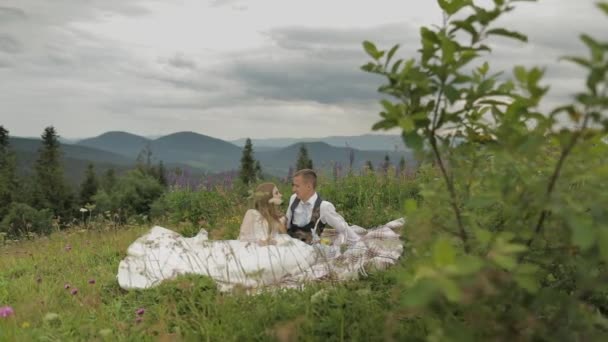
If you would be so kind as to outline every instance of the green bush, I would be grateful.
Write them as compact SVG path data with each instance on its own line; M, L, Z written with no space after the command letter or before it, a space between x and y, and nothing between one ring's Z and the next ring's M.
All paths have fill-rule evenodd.
M391 98L382 100L381 120L374 125L374 129L400 128L407 145L432 155L432 163L419 172L420 201L408 203L408 238L411 248L410 258L402 266L400 279L403 309L407 314L420 319L432 340L603 340L607 339L608 247L608 183L608 146L605 141L608 130L608 43L584 34L580 38L590 52L586 57L565 57L586 71L586 87L572 97L573 101L546 113L541 113L540 104L549 88L541 84L544 69L537 67L514 66L512 77L502 76L480 57L490 50L485 40L495 35L526 41L526 35L494 25L504 14L513 10L513 1L494 0L492 7L481 7L469 0L437 1L444 12L444 25L432 28L422 27L420 57L407 60L394 58L398 47L380 51L372 42L364 42L363 47L372 60L361 69L387 78L378 91ZM598 8L608 15L608 3L600 2Z
M51 232L52 228L52 213L49 209L37 210L26 204L12 202L6 215L0 223L0 232L6 233L10 237L21 237L26 236L30 233L41 234L46 234Z
M364 227L370 227L379 225L403 216L403 210L406 199L417 199L419 190L417 182L401 176L383 175L371 172L360 176L350 175L331 182L321 181L318 191L321 196L335 205L337 211L343 215L347 222Z
M227 195L218 191L195 191L188 189L181 189L172 191L166 193L153 204L151 215L156 219L168 219L171 223L176 224L183 222L188 222L194 225L213 226L217 223L219 218L225 217L227 212L237 204Z
M134 169L119 179L115 187L109 192L102 190L97 193L93 198L97 206L97 210L101 212L106 212L117 213L123 221L132 216L138 215L143 216L149 216L152 204L163 194L164 188L155 177Z

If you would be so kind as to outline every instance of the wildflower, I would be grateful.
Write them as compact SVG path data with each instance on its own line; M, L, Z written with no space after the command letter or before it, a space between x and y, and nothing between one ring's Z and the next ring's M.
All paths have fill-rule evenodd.
M12 307L8 306L3 306L5 307L0 307L0 317L5 318L10 316L14 314L14 311Z
M32 325L28 322L26 321L21 324L21 328L24 328L25 329L30 327Z
M70 251L72 249L71 244L70 246L69 244L65 246L65 250L68 251Z
M77 288L73 288L75 289L72 289L70 293L73 295L76 295L78 293L78 289Z
M65 290L70 289L71 285L67 283L64 285L64 289L67 289Z
M145 309L144 308L140 308L136 310L136 314L139 316L140 316L144 315L145 311Z
M142 322L143 321L143 317L137 317L135 320L136 323L138 324Z
M90 284L95 284L96 282L96 280L95 279L91 279L87 282Z

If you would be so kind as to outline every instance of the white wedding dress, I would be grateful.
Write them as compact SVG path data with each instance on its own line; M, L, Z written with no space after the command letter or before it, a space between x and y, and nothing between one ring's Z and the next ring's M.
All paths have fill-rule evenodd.
M309 245L286 234L277 234L272 237L277 243L273 245L261 246L257 241L267 238L267 223L256 210L251 209L247 213L243 222L246 229L241 229L240 240L208 240L207 231L201 230L195 237L187 238L164 227L156 226L132 243L127 250L127 256L120 262L117 277L119 285L125 289L143 289L156 286L164 280L171 279L184 274L197 274L210 277L216 282L220 291L229 291L237 287L253 292L267 288L299 288L311 281L324 280L340 280L355 279L370 269L383 269L395 263L403 251L403 244L395 230L405 223L404 219L392 221L383 226L368 230L355 226L350 227L362 237L357 243L349 246L338 246L319 244Z

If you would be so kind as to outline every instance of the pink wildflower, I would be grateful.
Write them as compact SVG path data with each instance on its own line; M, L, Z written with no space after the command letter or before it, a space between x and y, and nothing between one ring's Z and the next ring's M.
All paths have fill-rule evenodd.
M3 306L5 307L0 307L0 317L5 318L10 316L14 314L14 311L12 307L8 306Z

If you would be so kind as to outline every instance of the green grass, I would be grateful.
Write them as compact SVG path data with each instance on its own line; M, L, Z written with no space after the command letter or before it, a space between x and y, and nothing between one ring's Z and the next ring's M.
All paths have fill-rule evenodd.
M398 266L387 272L372 274L368 279L340 284L313 284L302 290L285 290L252 296L240 293L224 294L217 291L212 280L201 276L185 276L145 291L124 291L119 287L115 278L120 260L124 257L129 244L148 230L151 225L134 225L114 230L96 223L90 230L77 227L34 240L24 241L0 247L0 306L9 305L14 308L14 315L0 320L0 341L44 340L128 341L155 340L187 341L296 340L312 341L371 340L400 340L407 336L409 340L421 339L424 333L415 320L400 312L399 293L395 285L399 270ZM367 195L363 198L340 195L339 188L346 192L354 192L356 185L352 179L345 179L343 184L327 184L324 190L342 210L345 216L362 210L368 216L363 224L377 225L383 222L386 216L399 213L400 200L396 203L386 202L388 197L379 202L380 195ZM209 236L216 239L234 238L240 224L240 217L232 210L223 214ZM166 227L191 234L195 225L186 222L181 224L163 223ZM146 309L139 323L136 312L139 308ZM245 208L244 203L233 203L238 208ZM353 207L347 200L357 201ZM360 183L365 188L373 185ZM77 288L78 294L70 293Z

